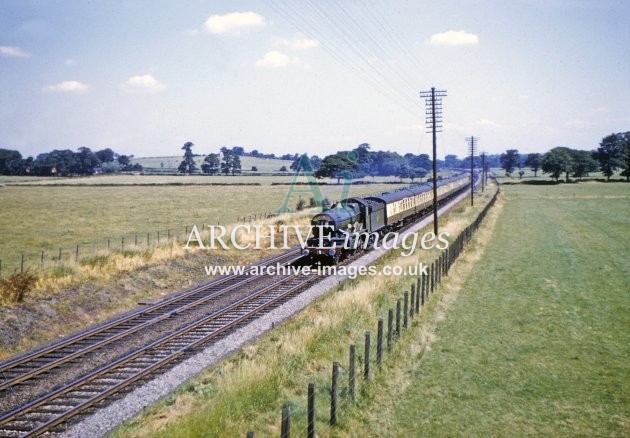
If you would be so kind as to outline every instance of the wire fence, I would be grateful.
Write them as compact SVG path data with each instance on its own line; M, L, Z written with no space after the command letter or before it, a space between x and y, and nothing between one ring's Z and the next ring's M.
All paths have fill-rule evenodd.
M444 278L448 276L451 268L469 242L496 201L499 191L498 190L473 222L463 230L447 249L442 250L431 263L426 275L419 274L409 285L409 289L396 300L395 306L389 308L386 315L377 316L375 339L371 330L366 331L359 351L355 342L348 346L348 356L331 364L331 376L330 385L318 388L314 382L308 382L307 389L306 408L289 403L283 404L280 415L280 438L305 435L309 438L315 438L319 429L331 433L343 415L350 415L350 410L360 396L369 392L368 384L375 374L383 371L383 364L392 353L394 345L406 335L413 319L419 315L439 288ZM250 430L246 436L250 438L255 438L255 432ZM323 413L317 409L318 405L327 407ZM306 425L295 431L295 424Z
M178 242L186 242L193 226L185 226L181 228L168 228L138 232L130 232L115 236L103 238L92 241L86 240L73 244L38 250L18 251L9 256L0 257L0 278L26 272L41 273L78 265L86 265L102 263L104 258L114 254L131 254L154 249L161 247L165 248ZM271 211L236 217L236 223L250 223L277 216ZM213 225L221 226L221 221L217 220Z

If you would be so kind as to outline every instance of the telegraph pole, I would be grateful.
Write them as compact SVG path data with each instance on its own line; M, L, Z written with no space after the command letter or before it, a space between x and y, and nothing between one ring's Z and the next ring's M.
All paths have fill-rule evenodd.
M441 99L447 95L445 90L436 91L434 86L430 91L424 91L420 92L420 97L425 99L425 120L427 129L427 133L432 133L433 143L433 160L432 164L433 182L433 216L434 234L438 236L438 217L437 212L438 208L437 201L437 173L436 156L437 132L441 132L442 124L442 104Z
M486 184L486 153L482 151L481 156L481 192L482 194Z
M478 138L473 136L466 138L468 144L470 156L471 183L470 186L471 202L471 206L475 205L474 204L474 178L473 174L474 166L474 158L478 140Z

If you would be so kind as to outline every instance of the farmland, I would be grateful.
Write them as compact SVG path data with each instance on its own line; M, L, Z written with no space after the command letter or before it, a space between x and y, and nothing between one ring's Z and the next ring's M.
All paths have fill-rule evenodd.
M394 279L370 279L353 282L316 303L304 313L227 361L221 363L137 419L120 429L114 436L189 436L194 435L239 436L252 429L264 435L277 435L280 404L290 400L297 430L305 428L305 382L317 382L318 436L552 435L627 436L630 430L629 367L630 264L627 256L630 243L630 192L627 185L587 183L577 185L504 187L504 196L454 268L441 289L419 317L370 384L361 384L356 405L345 401L339 406L343 416L337 429L327 427L327 400L331 360L346 361L345 345L358 339L405 288ZM444 226L454 228L461 218L450 216ZM467 219L472 211L468 207L457 212Z
M4 235L0 243L0 255L5 273L20 268L21 254L26 254L27 266L39 266L41 251L45 251L45 263L50 263L61 247L65 254L74 253L76 245L82 246L79 251L92 253L107 247L107 240L111 238L111 244L118 249L124 236L128 245L135 240L137 232L141 241L146 241L146 234L151 233L151 239L155 240L159 230L164 238L170 229L173 236L183 236L187 227L194 225L235 223L239 217L270 212L281 207L289 186L243 186L161 185L153 186L132 185L114 186L12 186L0 188L0 201L3 207L0 211L0 229ZM359 195L392 190L392 185L353 185L350 194ZM341 196L342 186L322 186L323 196L333 201ZM294 208L299 195L295 194L289 205ZM307 202L310 196L307 192L304 196Z
M289 169L292 163L292 160L268 159L246 156L240 156L242 171L246 173L252 172L252 167L256 167L258 173L278 173L283 166ZM150 172L176 172L179 165L182 160L182 156L166 156L164 157L145 157L132 159L132 163L142 165L144 169ZM194 158L198 168L200 168L205 156L195 156Z

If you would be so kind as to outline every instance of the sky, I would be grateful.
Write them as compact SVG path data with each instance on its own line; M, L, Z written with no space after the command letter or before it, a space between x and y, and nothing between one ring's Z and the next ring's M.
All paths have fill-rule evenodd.
M0 147L19 150L26 157L54 149L87 147L97 150L107 147L136 157L179 155L184 141L195 142L194 153L205 154L236 145L278 155L302 152L324 156L369 142L371 149L430 154L431 138L425 127L425 103L418 93L433 88L447 91L443 101L443 130L438 135L438 155L466 156L466 137L479 137L478 150L497 154L513 147L522 153L543 152L560 145L593 150L605 135L630 130L630 6L629 0L481 0L477 1L327 0L195 0L177 1L155 0L1 0L0 5Z

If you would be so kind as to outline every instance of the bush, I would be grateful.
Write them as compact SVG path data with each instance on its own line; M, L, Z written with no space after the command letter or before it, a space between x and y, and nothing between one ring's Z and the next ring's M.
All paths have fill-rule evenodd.
M306 206L306 202L305 200L300 198L297 203L296 206L296 210L298 211L302 211Z
M0 300L3 305L13 304L22 302L26 294L34 285L37 279L36 276L27 271L27 272L15 274L5 279L0 279Z

